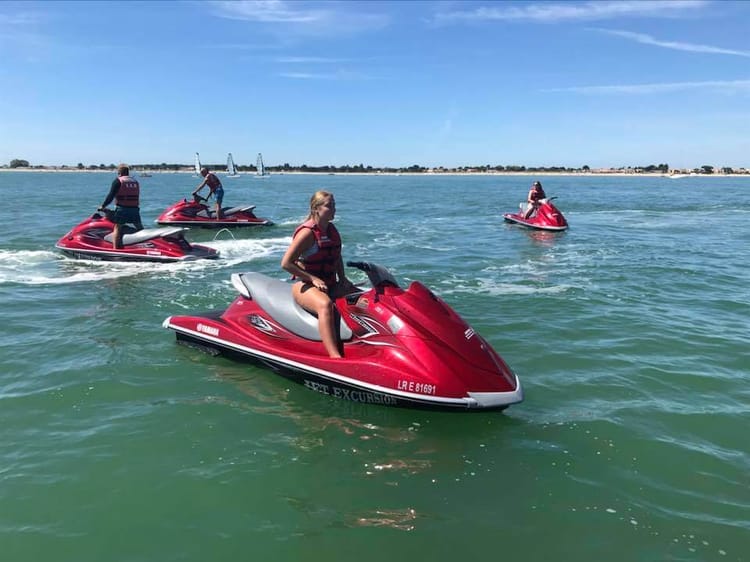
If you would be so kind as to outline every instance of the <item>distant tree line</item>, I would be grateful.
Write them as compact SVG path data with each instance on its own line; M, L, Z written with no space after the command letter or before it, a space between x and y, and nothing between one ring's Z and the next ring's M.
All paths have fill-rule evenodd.
M349 173L453 173L499 172L582 173L593 171L587 164L577 168L560 166L489 165L460 166L455 168L437 167L427 167L416 164L406 167L375 167L362 164L337 166L333 165L311 166L304 164L298 166L286 163L276 166L265 166L266 171L278 173L287 172L332 173L342 174ZM186 164L161 162L163 163L131 164L130 168L134 171L143 170L162 171L166 172L192 170L193 166ZM607 171L633 173L667 173L671 170L667 163L631 167L607 168ZM88 165L79 162L76 166L61 165L52 168L87 170L116 170L117 165L113 163L108 164ZM25 168L40 169L51 168L48 166L31 166L28 160L21 159L10 160L9 168ZM692 169L691 173L704 174L714 174L716 169L708 164ZM735 170L730 167L720 167L720 174L749 173L746 169ZM257 172L256 165L235 165L239 172ZM226 164L205 164L211 171L226 171Z

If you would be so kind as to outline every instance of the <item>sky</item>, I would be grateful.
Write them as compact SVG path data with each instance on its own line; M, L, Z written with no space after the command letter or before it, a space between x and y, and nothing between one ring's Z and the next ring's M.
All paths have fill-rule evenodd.
M463 166L490 165L623 167L665 163L674 168L711 166L750 167L750 2L696 0L499 2L475 1L319 2L268 0L264 1L106 2L0 2L0 166L18 157L36 165L192 163L195 151L204 163L225 163L228 151L240 165L253 164L259 152L267 165Z

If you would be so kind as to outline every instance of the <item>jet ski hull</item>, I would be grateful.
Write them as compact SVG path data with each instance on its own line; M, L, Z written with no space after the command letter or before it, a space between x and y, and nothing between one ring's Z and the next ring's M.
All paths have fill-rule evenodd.
M566 219L560 211L552 204L551 199L544 199L534 214L530 218L525 218L523 212L513 213L507 213L503 215L505 221L533 229L552 231L563 231L568 229L568 224Z
M453 410L501 410L523 400L523 391L518 378L491 346L442 301L417 281L406 291L396 287L375 288L337 301L341 323L344 359L333 359L328 356L320 340L310 333L303 337L284 326L260 306L252 296L239 295L226 311L197 315L171 316L164 321L163 326L176 332L178 342L207 351L247 360L266 366L281 375L319 393L356 402L402 407ZM295 330L301 333L304 329L298 325Z
M181 226L193 228L215 229L224 228L244 228L262 226L270 226L274 223L269 219L258 217L253 212L255 206L233 207L227 207L222 210L223 215L222 219L213 218L214 212L207 205L200 202L206 200L197 196L194 201L182 200L167 208L156 220L158 225Z
M57 243L56 247L65 255L72 258L100 261L141 262L164 263L169 263L191 261L201 259L217 259L219 256L217 251L203 246L191 245L194 251L190 253L176 256L172 255L167 255L161 250L150 248L143 251L124 251L118 252L114 250L109 251L77 249L67 248Z
M219 253L215 249L201 245L189 243L184 237L185 228L159 228L136 231L130 227L123 227L123 248L114 248L112 241L114 224L107 218L95 214L75 227L56 243L56 248L68 256L74 258L101 261L133 261L166 263L219 258Z

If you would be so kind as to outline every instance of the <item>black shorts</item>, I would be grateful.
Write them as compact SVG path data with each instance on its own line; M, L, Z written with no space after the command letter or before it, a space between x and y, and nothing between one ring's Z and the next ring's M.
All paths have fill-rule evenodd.
M128 207L116 206L112 219L114 223L119 225L128 224L141 225L141 220L138 207Z

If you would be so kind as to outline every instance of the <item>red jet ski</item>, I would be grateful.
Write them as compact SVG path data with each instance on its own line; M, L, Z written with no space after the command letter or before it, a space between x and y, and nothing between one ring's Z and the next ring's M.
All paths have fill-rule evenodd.
M56 247L67 255L77 258L97 260L118 261L172 262L218 258L218 251L212 248L189 243L185 238L183 233L189 229L180 227L167 227L137 230L129 225L123 225L123 247L119 249L113 248L113 224L110 219L112 212L107 210L102 214L96 213L76 226L56 243Z
M344 358L331 359L326 352L320 337L317 318L295 303L289 283L258 273L232 274L231 279L239 294L226 311L216 311L198 315L170 316L162 324L175 331L178 342L215 355L223 353L261 363L314 391L357 402L397 406L461 410L503 409L524 399L519 379L491 345L471 328L458 314L420 282L412 282L407 290L402 289L387 269L370 262L347 262L348 266L367 272L372 288L342 297L335 302L340 316L339 335L343 344Z
M215 213L206 205L207 199L194 194L192 202L185 199L167 208L156 220L157 224L163 225L182 226L204 228L248 227L257 226L270 226L274 223L267 219L257 217L253 212L256 206L232 207L222 208L223 217L218 221L215 217Z
M506 221L519 224L530 228L553 231L563 231L568 228L568 224L562 213L551 203L554 198L542 199L539 202L539 206L529 219L524 218L526 205L521 202L519 212L511 214L509 213L503 215Z

